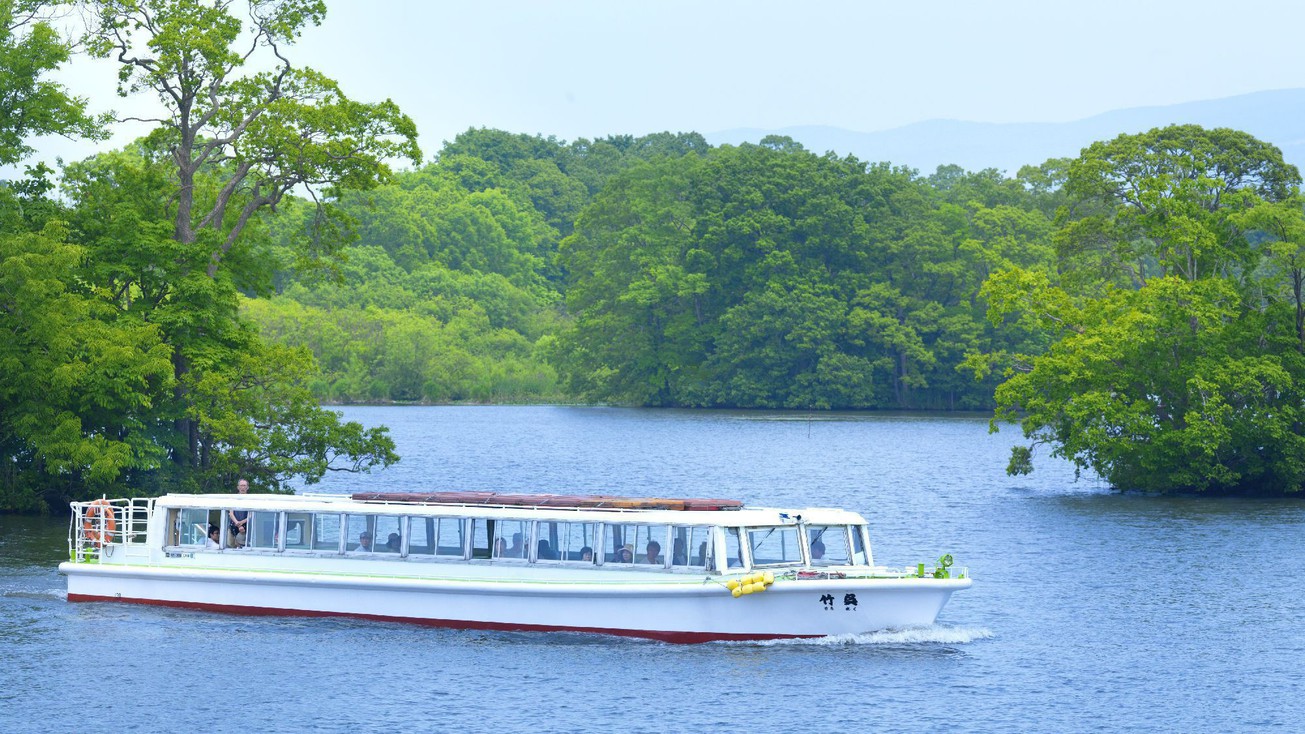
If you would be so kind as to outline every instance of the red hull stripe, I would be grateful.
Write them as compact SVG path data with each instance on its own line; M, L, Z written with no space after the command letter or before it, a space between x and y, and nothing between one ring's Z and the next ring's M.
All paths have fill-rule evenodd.
M746 641L814 637L810 635L746 634L617 629L507 623L461 620L449 620L337 612L273 608L180 601L110 597L69 593L67 597L69 602L112 602L141 604L254 616L342 617L387 622L399 622L444 628L507 631L579 632L651 639L674 643L698 643L714 641Z

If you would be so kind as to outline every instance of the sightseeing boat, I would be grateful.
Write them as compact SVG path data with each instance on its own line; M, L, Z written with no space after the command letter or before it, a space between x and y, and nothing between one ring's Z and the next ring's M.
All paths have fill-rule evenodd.
M68 601L117 601L256 615L343 616L475 629L581 631L683 642L829 636L932 624L953 592L971 586L969 574L945 556L931 567L892 568L875 565L865 519L852 511L818 508L793 510L747 507L735 500L638 498L459 492L332 495L171 494L161 497L73 502L69 539L70 560L59 567L68 580Z

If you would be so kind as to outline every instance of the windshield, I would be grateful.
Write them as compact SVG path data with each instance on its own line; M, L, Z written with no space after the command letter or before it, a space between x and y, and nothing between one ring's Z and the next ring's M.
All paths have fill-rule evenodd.
M779 526L781 527L751 528L747 531L753 566L763 566L790 564L798 565L802 563L801 544L798 528L794 526Z

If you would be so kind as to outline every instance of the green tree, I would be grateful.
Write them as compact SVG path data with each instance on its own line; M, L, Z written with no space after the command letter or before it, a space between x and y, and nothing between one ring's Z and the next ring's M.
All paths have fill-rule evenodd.
M702 312L707 280L703 270L711 256L692 247L693 210L685 195L695 162L686 158L685 165L666 163L636 167L610 184L580 218L576 232L563 243L564 266L572 273L567 305L578 318L560 352L572 391L594 397L649 404L674 404L674 374L703 360L702 335L695 327L708 317Z
M997 389L998 420L1019 420L1027 437L1052 446L1052 452L1102 476L1115 487L1159 491L1252 491L1276 493L1298 491L1305 478L1305 440L1300 429L1305 422L1300 376L1303 366L1298 353L1258 349L1256 328L1266 325L1262 314L1244 312L1235 288L1223 279L1155 278L1142 289L1117 291L1081 304L1040 279L1012 271L995 277L986 288L1001 312L1014 303L1062 334L1046 353L1030 359ZM1028 462L1015 461L1012 469L1027 472Z
M0 509L36 510L92 489L105 489L123 474L151 467L163 454L149 432L150 418L160 391L165 393L173 380L168 348L161 341L159 328L138 318L122 318L87 288L79 277L86 250L66 242L66 229L53 223L39 233L0 236L0 384Z
M34 152L26 142L31 136L52 134L96 138L103 137L102 121L91 117L85 112L85 100L70 95L64 86L52 80L48 75L67 61L70 53L69 44L60 36L46 16L55 3L45 0L0 0L0 165L14 164Z
M145 311L161 328L172 353L175 391L158 416L172 425L165 442L179 479L190 486L215 486L236 470L266 477L273 485L298 472L312 482L340 458L349 469L393 461L392 444L384 434L339 425L335 415L315 407L308 392L295 389L312 371L303 352L287 353L264 346L238 313L237 287L267 288L267 258L258 256L260 220L296 188L306 192L370 188L388 180L388 158L419 158L413 123L390 101L370 105L347 98L333 81L310 69L292 66L283 51L306 27L320 23L326 8L319 0L277 0L211 4L193 0L93 0L87 49L121 64L119 93L153 92L163 110L157 130L141 143L137 161L97 161L79 173L78 221L109 267L118 269L112 302L126 313ZM295 422L274 432L256 430L268 416L258 403L238 400L258 391L236 392L236 385L256 384L279 401L277 418ZM340 229L318 225L298 245L305 254L332 256L342 243L319 236ZM138 186L123 194L111 192L115 175L132 169ZM318 223L331 221L336 210L330 200L320 201ZM133 222L149 235L135 237L122 223ZM140 253L126 264L115 255L123 250Z
M1204 277L1239 277L1252 271L1257 255L1229 216L1259 203L1284 200L1299 185L1300 175L1294 166L1284 163L1280 150L1243 132L1224 128L1207 130L1194 125L1179 125L1093 144L1069 165L1065 189L1076 206L1063 217L1057 239L1068 269L1082 269L1116 283L1140 287L1149 277L1175 275L1192 281Z
M1298 352L1305 353L1305 202L1299 194L1279 201L1261 203L1234 216L1232 220L1236 226L1255 235L1255 246L1264 257L1251 282L1248 298L1252 301L1262 300L1270 312L1275 312L1279 316L1272 323L1280 326L1290 324Z
M1178 126L1092 145L1068 167L1067 202L1060 215L1061 273L1015 268L996 273L982 288L995 322L1010 317L1053 338L1044 355L1015 355L997 394L997 420L1019 420L1026 437L1123 488L1161 491L1296 492L1305 480L1305 417L1302 413L1303 362L1296 265L1303 230L1297 191L1301 178L1276 149L1241 132ZM1029 471L1030 447L1016 448L1010 471Z
M166 151L176 179L173 239L206 251L208 276L215 277L222 261L260 210L275 207L287 193L301 187L372 188L390 176L387 159L402 156L418 162L415 126L391 101L371 105L348 99L334 81L310 69L294 67L281 53L308 25L318 25L326 12L322 0L271 0L210 4L195 0L95 0L89 4L95 13L86 41L91 52L121 63L119 93L153 92L168 115L158 120L157 147ZM273 69L241 75L245 68L260 62ZM203 175L213 180L209 191L196 184ZM246 22L235 13L243 4Z

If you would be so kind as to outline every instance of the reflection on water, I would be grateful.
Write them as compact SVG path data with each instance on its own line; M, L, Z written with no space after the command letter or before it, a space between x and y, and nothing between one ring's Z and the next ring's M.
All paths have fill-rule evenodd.
M1044 457L1033 475L1014 479L1003 474L1015 430L988 435L986 417L487 407L483 408L352 408L347 417L391 426L404 462L378 475L330 476L312 491L477 489L737 497L758 505L839 505L863 512L871 523L876 561L897 566L931 561L947 551L973 572L975 587L955 595L936 626L822 640L683 646L589 635L457 631L339 619L252 618L126 605L66 603L55 565L66 556L67 518L0 518L0 731L96 731L253 730L393 731L668 731L758 728L803 731L1230 731L1297 727L1305 711L1299 668L1305 656L1305 580L1296 572L1305 508L1301 501L1177 499L1115 494Z

